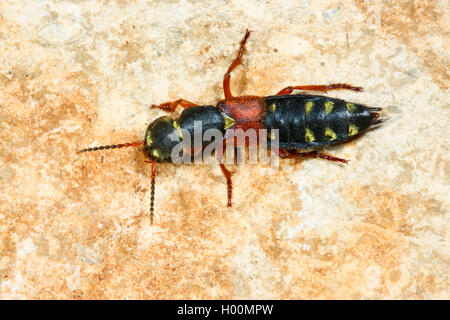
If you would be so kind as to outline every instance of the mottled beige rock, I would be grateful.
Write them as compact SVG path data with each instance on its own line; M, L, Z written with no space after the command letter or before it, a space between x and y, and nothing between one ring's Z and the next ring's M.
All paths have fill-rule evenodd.
M65 299L274 298L279 299L358 298L450 298L449 281L449 117L449 13L447 1L394 0L384 1L146 1L4 1L0 2L0 285L0 298ZM318 160L280 162L279 171L268 164L235 166L233 208L226 208L226 183L217 166L158 166L155 224L151 226L148 215L150 171L139 148L78 155L73 151L86 146L134 141L143 137L146 125L164 112L150 109L149 105L182 97L201 104L213 104L222 97L222 76L236 52L245 28L253 29L244 63L231 78L234 94L269 95L288 85L344 82L365 87L362 93L334 91L329 95L368 105L384 107L392 121L351 143L329 149L330 153L352 160L350 167Z

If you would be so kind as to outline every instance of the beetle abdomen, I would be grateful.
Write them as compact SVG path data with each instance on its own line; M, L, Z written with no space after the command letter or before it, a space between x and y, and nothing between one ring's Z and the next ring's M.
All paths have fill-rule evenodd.
M343 142L365 131L371 126L379 122L379 114L380 108L370 108L363 105L347 102L343 100L322 96L299 94L301 95L286 95L265 97L266 107L266 111L264 115L263 124L266 129L279 129L279 143L281 148L289 149L302 148L315 148Z

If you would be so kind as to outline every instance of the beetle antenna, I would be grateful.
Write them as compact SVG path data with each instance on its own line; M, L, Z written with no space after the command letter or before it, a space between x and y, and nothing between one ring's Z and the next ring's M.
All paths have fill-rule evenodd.
M151 224L153 224L154 210L154 203L155 187L156 169L156 158L152 163L151 184L151 189L150 208L150 214Z
M130 142L132 143L126 143L114 145L109 145L94 147L87 148L85 149L77 150L76 153L80 153L96 151L100 150L109 149L119 148L136 146L140 145L144 143L144 140L140 140L142 141Z

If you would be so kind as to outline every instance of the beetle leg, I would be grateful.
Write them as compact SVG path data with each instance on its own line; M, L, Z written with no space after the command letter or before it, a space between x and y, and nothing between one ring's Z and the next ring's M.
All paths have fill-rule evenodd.
M222 144L222 148L217 148L216 151L216 157L219 162L219 165L222 172L227 182L227 206L230 207L232 206L232 182L231 177L234 172L227 169L223 163L223 154L225 149L227 145L227 141L225 139Z
M224 149L226 146L225 142L223 142L221 147L215 149L215 154L216 158L221 165L223 163L223 159Z
M233 96L230 87L230 75L233 70L242 62L242 58L245 52L245 45L248 38L251 32L247 29L243 39L242 39L238 53L238 54L229 67L223 79L223 84L224 94L226 99L234 97Z
M159 105L152 105L151 108L156 108L169 112L174 112L177 106L180 105L185 109L191 107L198 106L198 105L188 101L184 99L179 99L179 100L168 102L163 103Z
M227 206L230 207L232 206L232 182L231 178L232 172L227 169L224 164L220 163L219 165L222 172L226 179L227 183Z
M290 86L283 89L276 94L277 95L286 95L290 94L295 90L303 90L320 91L325 93L329 90L340 89L346 89L356 91L363 91L363 87L358 87L352 86L348 84L342 83L337 83L339 84L321 85L317 85L295 86Z
M338 162L348 164L349 160L344 159L332 156L327 154L321 153L315 150L314 151L298 153L286 153L286 151L282 149L274 149L275 153L282 159L286 159L307 158L319 158L335 162Z

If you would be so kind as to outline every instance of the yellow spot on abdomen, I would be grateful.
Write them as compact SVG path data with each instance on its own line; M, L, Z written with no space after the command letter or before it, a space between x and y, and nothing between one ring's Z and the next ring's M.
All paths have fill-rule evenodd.
M337 137L336 133L331 129L332 128L327 127L325 129L325 136L327 140L331 141L336 139Z
M273 103L269 105L267 109L268 112L273 113L274 113L276 109L276 105L277 104Z
M356 109L355 104L351 103L346 103L346 107L349 113L353 113L355 110Z
M305 137L305 141L308 142L313 142L315 139L315 137L312 131L308 128L306 128Z
M325 104L325 112L327 116L330 112L332 112L332 111L334 107L334 102L330 101L326 101Z
M356 125L352 124L349 127L348 135L351 136L358 134L359 130L359 129Z
M313 101L310 101L306 102L305 106L305 110L306 114L309 114L313 108L314 107L314 103Z

